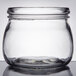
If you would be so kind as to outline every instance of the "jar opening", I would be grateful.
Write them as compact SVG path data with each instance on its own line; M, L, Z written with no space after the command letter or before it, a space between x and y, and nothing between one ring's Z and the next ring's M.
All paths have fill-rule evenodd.
M67 18L69 13L70 13L69 8L65 7L12 7L8 8L7 14L8 13L9 14L9 18L22 19L20 18L25 19L46 19L59 18Z

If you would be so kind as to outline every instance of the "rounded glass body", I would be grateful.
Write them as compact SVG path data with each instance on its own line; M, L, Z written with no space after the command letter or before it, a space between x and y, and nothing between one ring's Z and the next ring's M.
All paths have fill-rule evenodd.
M8 9L9 17L9 21L7 26L6 27L4 35L3 44L3 51L4 57L7 63L14 66L33 68L45 68L52 67L50 68L59 67L65 65L69 63L72 57L73 49L73 41L70 27L67 21L69 10L68 8L23 8L13 7Z

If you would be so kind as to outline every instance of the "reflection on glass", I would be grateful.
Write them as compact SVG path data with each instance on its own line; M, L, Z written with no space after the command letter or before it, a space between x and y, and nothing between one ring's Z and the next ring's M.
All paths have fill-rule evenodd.
M69 67L65 66L66 67L57 68L49 69L51 68L47 69L38 69L34 68L36 69L30 69L26 68L22 69L24 68L20 68L8 66L7 68L6 66L5 72L4 70L3 76L34 76L32 75L36 76L40 75L41 76L41 75L52 76L73 76L71 72Z

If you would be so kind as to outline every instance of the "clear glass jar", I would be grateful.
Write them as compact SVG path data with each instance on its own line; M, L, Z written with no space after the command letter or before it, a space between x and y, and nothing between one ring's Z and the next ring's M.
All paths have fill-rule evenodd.
M70 11L69 12L69 8L59 7L26 7L12 7L8 9L9 17L8 15L9 19L8 24L5 30L3 42L3 51L4 57L7 63L13 66L23 67L32 68L49 68L60 67L65 65L69 63L72 57L73 51L73 40L71 30L69 25L67 21L67 20L69 17L68 15Z

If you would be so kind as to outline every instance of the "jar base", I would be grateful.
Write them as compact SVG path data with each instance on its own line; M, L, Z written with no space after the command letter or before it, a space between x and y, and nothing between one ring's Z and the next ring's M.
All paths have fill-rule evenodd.
M26 68L53 68L60 67L64 65L65 65L66 61L63 59L54 58L50 58L46 59L48 58L44 59L28 59L24 57L20 57L22 58L10 58L8 59L10 63L12 66L16 66Z

